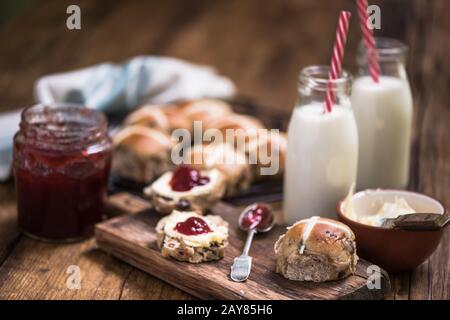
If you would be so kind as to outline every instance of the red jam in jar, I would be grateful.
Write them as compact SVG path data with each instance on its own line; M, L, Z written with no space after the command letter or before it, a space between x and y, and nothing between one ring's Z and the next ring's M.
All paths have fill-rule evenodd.
M196 217L191 217L186 220L187 221L182 222L178 222L175 227L174 230L182 234L190 236L191 235L198 235L212 232L212 231L206 222L206 221L200 218Z
M274 218L273 213L271 207L263 203L256 203L246 208L239 224L246 230L255 228L258 230L262 230L266 229L272 225Z
M188 191L197 186L206 185L210 181L208 177L202 176L199 170L190 167L185 165L177 167L172 176L170 183L171 188L175 191L182 192Z
M74 241L93 236L95 224L102 220L104 201L106 197L107 183L111 160L112 146L111 141L107 134L107 120L101 113L84 107L69 105L58 105L52 106L36 105L23 110L19 131L14 138L14 172L16 185L19 228L26 234L35 238L53 241Z

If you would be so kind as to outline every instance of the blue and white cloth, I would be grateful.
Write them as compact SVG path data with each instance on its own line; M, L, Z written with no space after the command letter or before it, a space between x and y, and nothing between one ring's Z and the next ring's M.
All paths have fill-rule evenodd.
M121 64L103 63L86 68L65 73L54 74L41 77L34 84L34 95L37 103L53 103L58 102L77 103L109 113L132 108L147 103L161 104L183 99L194 99L204 97L228 98L234 95L236 91L233 81L220 75L211 67L193 64L175 58L152 56L138 56L128 60ZM0 181L4 181L9 177L12 160L12 138L17 130L20 119L20 109L19 111L0 114L0 126L1 130L0 139Z

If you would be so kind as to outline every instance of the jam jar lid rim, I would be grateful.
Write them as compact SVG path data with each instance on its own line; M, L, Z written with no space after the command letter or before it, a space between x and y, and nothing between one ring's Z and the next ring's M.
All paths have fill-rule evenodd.
M103 113L80 104L64 103L52 103L48 104L40 103L25 108L22 112L21 116L20 131L31 138L37 144L46 149L58 149L62 148L69 149L80 149L96 143L103 137L108 137L107 131L108 125L106 117ZM79 109L86 117L91 119L85 123L83 130L76 131L72 130L66 131L60 130L59 126L51 127L39 127L44 122L32 122L33 110L37 117L40 112L44 112L51 109L58 110L68 111L68 114ZM47 141L46 135L44 141L40 141L39 135L52 134L53 141Z
M32 124L26 118L28 113L35 109L41 108L62 109L66 108L69 109L78 109L90 114L96 117L96 123L98 124L97 128L102 128L107 126L107 120L105 115L101 112L92 108L90 108L82 104L70 103L63 102L59 103L40 103L29 106L24 108L21 113L21 121L28 124Z

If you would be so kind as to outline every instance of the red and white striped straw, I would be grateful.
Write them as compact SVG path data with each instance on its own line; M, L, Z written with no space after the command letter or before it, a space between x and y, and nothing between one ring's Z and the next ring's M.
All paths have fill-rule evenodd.
M339 17L338 27L336 33L336 37L334 45L329 74L328 76L329 78L326 95L325 102L326 109L325 112L331 112L335 99L333 88L332 80L336 79L340 76L342 68L342 62L344 54L344 50L348 32L349 24L351 13L347 11L341 11Z
M362 33L365 46L367 51L368 59L369 72L372 79L375 83L379 82L380 69L377 55L376 46L372 30L368 26L368 15L367 10L368 4L367 0L357 0L358 14L359 15L360 27Z

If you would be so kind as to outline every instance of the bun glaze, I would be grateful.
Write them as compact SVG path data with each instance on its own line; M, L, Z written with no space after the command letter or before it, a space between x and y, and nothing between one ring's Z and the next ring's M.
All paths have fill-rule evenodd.
M320 282L341 279L355 272L357 260L356 250L355 237L351 229L344 224L334 220L318 217L311 217L311 218L299 221L292 226L288 228L287 232L279 238L275 245L274 249L277 257L277 264L276 271L285 277L292 280Z
M139 125L158 130L168 133L170 128L169 127L169 121L167 116L162 110L161 106L153 105L145 105L134 111L127 116L124 122L125 126L135 125Z
M182 104L181 109L182 114L192 122L197 121L202 121L204 125L215 119L222 118L232 113L232 109L230 105L224 101L213 99L199 99Z
M171 150L174 143L167 134L157 130L138 125L134 125L123 128L114 135L113 140L113 144L114 148L112 164L112 172L117 175L141 183L152 181L163 173L172 168L170 157Z
M285 163L287 155L287 137L285 133L281 132L277 134L268 132L267 134L259 134L250 138L246 147L246 154L250 161L252 168L252 172L255 179L260 180L268 178L277 178L283 175L285 168ZM275 167L275 164L271 161L275 161L278 168L277 174L271 175L263 174L263 168ZM263 158L267 155L268 159ZM270 158L271 162L267 163Z

